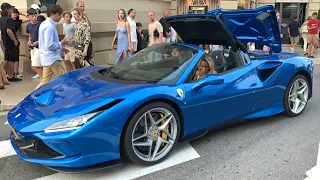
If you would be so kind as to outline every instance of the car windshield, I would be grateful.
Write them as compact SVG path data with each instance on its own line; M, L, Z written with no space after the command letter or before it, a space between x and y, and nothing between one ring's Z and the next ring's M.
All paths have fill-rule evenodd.
M196 49L176 44L156 44L138 53L132 57L127 59L111 68L107 70L104 74L111 77L133 82L142 83L152 83L159 84L176 83L176 82L192 60L198 52Z

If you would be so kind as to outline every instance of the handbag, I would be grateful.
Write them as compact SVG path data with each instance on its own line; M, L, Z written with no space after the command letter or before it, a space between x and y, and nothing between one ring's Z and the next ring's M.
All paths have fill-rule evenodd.
M84 46L80 43L78 42L74 42L72 46L76 49L79 50L83 50L84 48Z
M158 29L154 30L153 35L155 37L159 37L159 32L156 30Z

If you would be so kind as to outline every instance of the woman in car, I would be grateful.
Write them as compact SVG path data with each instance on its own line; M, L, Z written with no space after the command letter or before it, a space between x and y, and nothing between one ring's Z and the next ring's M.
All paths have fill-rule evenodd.
M207 55L204 58L199 61L197 67L198 65L198 70L195 75L193 80L199 80L208 75L209 74L217 74L217 71L216 73L214 62L211 56Z

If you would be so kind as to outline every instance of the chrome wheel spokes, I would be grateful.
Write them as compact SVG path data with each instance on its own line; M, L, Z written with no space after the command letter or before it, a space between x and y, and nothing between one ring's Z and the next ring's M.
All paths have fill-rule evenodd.
M137 122L134 128L132 135L132 146L136 155L142 160L147 161L155 161L160 159L169 153L174 144L175 140L177 136L178 129L176 120L174 116L169 110L162 108L156 108L150 110L141 116Z
M303 111L307 103L308 99L309 91L307 82L304 79L300 78L293 83L290 89L288 101L289 101L289 105L290 109L293 113L298 114Z

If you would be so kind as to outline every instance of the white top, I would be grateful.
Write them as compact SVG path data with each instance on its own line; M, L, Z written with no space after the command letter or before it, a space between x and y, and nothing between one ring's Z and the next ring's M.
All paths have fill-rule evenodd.
M171 30L170 36L171 34L170 39L171 43L172 42L176 41L177 34L175 30L171 27L170 26Z
M128 16L127 18L127 22L128 21L130 25L131 39L132 42L137 42L137 38L136 27L136 23L132 18Z

